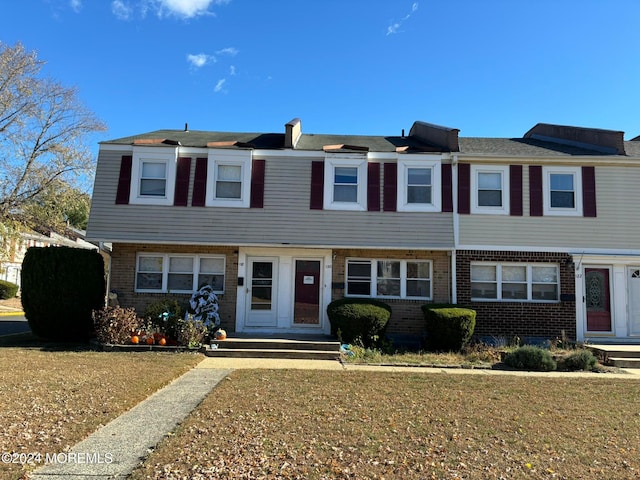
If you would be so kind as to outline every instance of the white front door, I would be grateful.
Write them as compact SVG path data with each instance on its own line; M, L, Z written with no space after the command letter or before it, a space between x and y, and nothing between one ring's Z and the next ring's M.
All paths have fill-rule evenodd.
M628 269L628 276L627 280L628 286L628 308L629 330L629 335L640 335L640 267L632 267Z
M248 257L247 262L246 311L246 320L245 325L253 327L275 327L277 324L277 303L278 257Z

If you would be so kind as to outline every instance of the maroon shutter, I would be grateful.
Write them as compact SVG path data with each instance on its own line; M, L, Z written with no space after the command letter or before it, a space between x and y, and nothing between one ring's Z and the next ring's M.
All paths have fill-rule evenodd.
M595 167L591 166L582 166L582 184L583 206L583 217L596 217L596 195L595 172Z
M458 214L470 214L470 197L471 193L470 184L470 164L466 163L458 163Z
M509 195L510 215L515 216L523 216L523 202L522 193L523 195L522 165L510 165L509 170L509 180L510 190Z
M252 163L251 185L250 202L250 208L263 208L264 204L264 194L265 172L265 159L255 159Z
M321 210L323 209L324 193L324 161L312 161L311 170L311 178L310 201L310 209Z
M384 163L384 184L383 191L384 195L383 206L383 211L397 211L397 163Z
M442 212L453 212L452 182L452 164L442 164L441 170L442 180L441 196L442 198Z
M367 190L367 207L368 211L380 211L380 163L368 163Z
M530 216L543 216L543 193L542 170L542 166L533 166L529 166L529 178L530 200Z
M192 202L192 206L205 206L206 200L207 172L207 166L208 158L197 158L194 178Z
M191 158L187 157L179 157L177 164L176 179L174 199L174 206L187 206L188 200L188 193L190 172L191 162Z
M121 163L116 196L115 204L128 204L130 196L130 189L132 169L132 155L123 155L121 159Z

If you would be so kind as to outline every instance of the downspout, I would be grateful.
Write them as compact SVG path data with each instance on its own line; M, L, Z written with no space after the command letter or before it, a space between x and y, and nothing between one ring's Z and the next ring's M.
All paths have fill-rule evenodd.
M457 201L458 197L457 193L457 176L458 154L454 154L452 161L452 192L453 214L453 241L454 245L451 256L451 303L456 305L457 301L457 251L459 243L459 218Z

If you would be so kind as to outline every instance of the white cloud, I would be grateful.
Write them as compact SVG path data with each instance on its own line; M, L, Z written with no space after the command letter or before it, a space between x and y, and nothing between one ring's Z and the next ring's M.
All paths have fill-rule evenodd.
M226 55L233 56L237 55L238 51L239 50L234 47L228 47L217 51L216 54L221 55Z
M71 8L77 13L79 13L82 8L82 0L70 0L70 2L69 3Z
M387 27L387 31L386 35L396 34L399 30L403 23L407 20L418 10L419 4L418 2L414 2L411 7L411 12L404 16L401 20L393 22L392 24Z
M235 76L236 74L236 67L232 65L231 64L229 71L230 76Z
M112 12L118 19L123 20L129 20L133 12L132 8L127 4L125 4L123 0L113 0L111 4L111 8Z
M220 79L214 88L214 92L219 93L219 92L226 93L226 89L225 91L224 86L226 83L226 79Z
M158 15L161 17L167 15L175 16L186 19L202 15L215 15L209 10L212 5L223 5L228 4L230 0L156 0Z
M213 56L202 53L198 54L187 54L187 60L192 66L196 68L200 68L204 66L209 63L214 63L218 60Z

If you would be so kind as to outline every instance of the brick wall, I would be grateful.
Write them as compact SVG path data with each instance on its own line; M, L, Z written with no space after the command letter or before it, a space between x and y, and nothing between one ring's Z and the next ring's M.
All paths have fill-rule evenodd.
M477 311L475 337L540 337L553 339L562 337L563 333L569 338L576 339L575 292L575 273L572 265L565 264L572 259L567 253L517 252L458 251L456 260L457 268L457 304L468 305ZM499 262L547 263L559 263L561 301L557 303L508 302L471 302L470 263L476 261Z
M342 288L332 288L332 301L345 297L346 276L345 278L346 259L351 257L367 259L432 260L432 290L434 303L446 303L450 301L450 257L447 252L437 251L403 250L340 249L334 249L335 258L333 262L333 287L341 286ZM425 321L420 307L426 303L432 303L422 300L380 299L392 307L392 315L386 332L391 336L411 337L422 338L425 333Z
M110 289L117 292L120 305L124 307L134 307L139 315L143 315L145 309L149 304L164 298L175 298L182 302L187 302L192 295L186 294L134 293L135 284L136 256L137 252L192 254L214 254L226 256L225 286L225 294L218 294L221 327L230 332L235 331L235 317L237 290L238 262L238 247L188 246L162 245L117 244L113 244Z

